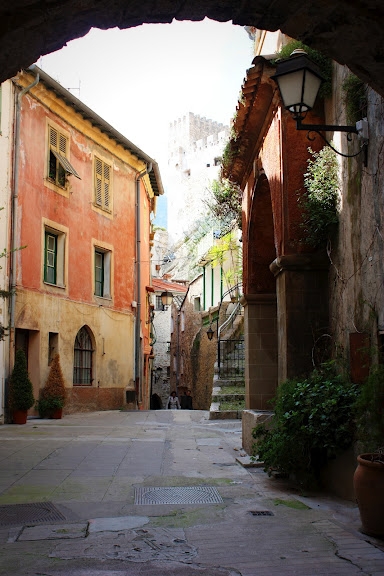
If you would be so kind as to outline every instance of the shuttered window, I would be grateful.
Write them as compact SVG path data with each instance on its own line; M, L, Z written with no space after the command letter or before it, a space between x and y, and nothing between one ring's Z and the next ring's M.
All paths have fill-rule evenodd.
M67 175L73 174L75 176L80 179L80 177L68 160L68 154L69 142L67 136L59 132L56 128L50 126L48 127L49 135L49 150L48 173L48 177L54 184L63 188L66 188L67 182Z
M111 166L107 164L99 158L95 157L95 204L99 207L109 212L111 208Z

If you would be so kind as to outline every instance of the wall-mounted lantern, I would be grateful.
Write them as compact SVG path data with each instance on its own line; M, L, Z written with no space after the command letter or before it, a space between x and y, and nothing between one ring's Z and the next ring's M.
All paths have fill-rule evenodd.
M162 303L166 310L172 303L173 299L173 294L170 292L166 291L161 293L161 299Z
M318 67L301 48L293 51L290 57L277 63L276 72L272 78L278 85L283 103L284 107L291 113L293 118L296 122L296 130L308 130L308 139L314 139L309 137L309 132L314 132L320 135L327 145L331 147L334 151L342 156L349 157L357 156L365 149L366 151L369 135L368 126L368 122L366 118L357 122L355 126L350 126L303 124L306 115L313 107L322 82L324 79ZM350 140L350 134L355 133L363 141L361 150L356 154L350 155L344 154L334 149L321 132L325 131L346 132Z
M207 336L210 341L213 339L214 333L214 329L213 331L212 326L210 323L209 329L207 331Z

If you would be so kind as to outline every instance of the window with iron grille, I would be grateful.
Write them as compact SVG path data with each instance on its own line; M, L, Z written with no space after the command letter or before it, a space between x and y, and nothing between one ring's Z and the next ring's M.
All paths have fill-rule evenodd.
M71 174L80 179L80 177L68 159L69 145L69 138L54 127L49 125L48 128L48 149L49 153L48 162L48 179L55 185L65 189L67 186L67 176Z
M107 164L102 160L95 156L94 161L94 168L95 174L94 178L95 184L95 196L94 201L97 206L104 210L109 211L111 210L111 166Z
M91 336L87 327L83 326L79 331L75 339L74 352L74 361L73 384L75 386L91 386L93 381L93 349Z

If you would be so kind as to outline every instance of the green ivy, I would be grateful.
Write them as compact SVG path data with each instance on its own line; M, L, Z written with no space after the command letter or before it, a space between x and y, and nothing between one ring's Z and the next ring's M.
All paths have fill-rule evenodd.
M338 168L336 153L326 145L321 151L315 152L309 148L309 151L312 156L308 161L308 167L307 171L304 175L304 180L305 194L299 197L299 205L302 211L302 217L301 226L304 232L304 242L313 247L319 247L325 244L328 238L331 226L338 224L339 189Z
M366 84L359 78L352 74L349 74L342 84L343 99L346 110L346 119L348 124L354 124L366 115L367 97Z
M321 370L314 370L308 378L287 380L279 386L274 401L274 414L272 425L269 429L264 425L259 425L251 432L257 441L255 447L260 460L264 461L266 471L276 470L293 476L303 486L319 484L320 471L326 462L351 445L354 439L353 407L358 395L358 387L344 380L336 373L333 363L322 365Z
M209 198L205 202L211 212L227 230L232 229L232 224L234 221L240 230L242 226L242 192L240 187L225 178L220 178L222 179L212 181L210 190L211 194Z
M319 96L323 98L331 96L332 92L332 62L328 57L297 40L292 40L285 45L284 45L273 61L274 64L279 60L289 58L292 52L297 49L301 49L305 51L310 59L318 66L324 79L324 80L319 91Z
M361 387L361 393L356 402L357 437L361 444L364 451L376 452L380 448L384 446L384 365L379 365L372 368L368 377Z

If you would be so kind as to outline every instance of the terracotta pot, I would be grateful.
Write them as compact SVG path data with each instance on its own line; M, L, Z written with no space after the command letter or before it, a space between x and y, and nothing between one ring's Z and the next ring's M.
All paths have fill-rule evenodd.
M60 419L62 418L62 414L63 410L62 408L58 408L54 410L53 411L51 417L53 419Z
M14 410L13 413L12 419L14 424L26 424L28 411L26 410Z
M362 454L357 457L358 465L354 474L354 489L359 509L362 525L362 532L369 535L379 537L384 537L384 462L377 462L371 461L373 457L379 455L369 454Z

